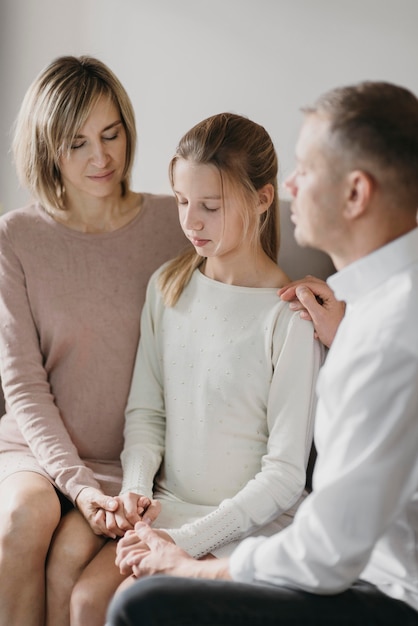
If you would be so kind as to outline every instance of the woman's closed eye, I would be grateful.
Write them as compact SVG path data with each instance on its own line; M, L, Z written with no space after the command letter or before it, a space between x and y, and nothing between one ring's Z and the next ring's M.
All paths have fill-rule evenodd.
M117 132L110 136L105 136L104 135L103 140L108 141L112 141L118 138L119 136L119 132Z
M81 140L76 140L71 146L71 150L76 150L81 148L85 145L86 145L87 141L83 139L82 140L80 139ZM102 141L112 141L116 140L119 136L119 132L118 132L108 136L104 136L102 137Z

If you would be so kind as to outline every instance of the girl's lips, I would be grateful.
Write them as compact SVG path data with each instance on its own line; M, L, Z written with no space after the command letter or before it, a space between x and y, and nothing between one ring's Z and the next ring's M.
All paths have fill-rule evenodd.
M190 238L191 243L196 247L202 247L206 245L210 240L206 239Z

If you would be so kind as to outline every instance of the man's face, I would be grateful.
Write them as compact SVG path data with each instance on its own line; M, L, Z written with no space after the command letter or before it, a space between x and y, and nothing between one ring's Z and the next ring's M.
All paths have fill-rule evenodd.
M329 123L327 119L317 114L308 114L302 126L296 148L296 167L294 171L285 182L285 186L292 195L292 220L295 225L295 238L300 245L313 247L324 251L330 254L334 251L343 228L342 212L344 197L344 181L343 170L335 160L338 156L332 155L327 140L327 135Z

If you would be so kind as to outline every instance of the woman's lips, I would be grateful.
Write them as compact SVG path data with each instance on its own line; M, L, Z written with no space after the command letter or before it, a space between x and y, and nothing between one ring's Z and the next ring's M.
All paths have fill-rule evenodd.
M89 175L88 178L91 180L99 182L105 182L109 180L113 175L114 174L114 170L111 171L93 175Z

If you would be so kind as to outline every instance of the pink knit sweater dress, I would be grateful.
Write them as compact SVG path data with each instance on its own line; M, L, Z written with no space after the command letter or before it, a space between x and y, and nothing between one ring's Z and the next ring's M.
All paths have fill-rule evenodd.
M101 234L81 233L56 222L37 204L7 213L0 218L0 371L6 401L6 414L0 419L0 481L14 472L30 470L47 477L73 502L83 487L100 487L110 496L120 492L122 474L120 456L123 444L124 414L139 337L141 312L150 275L161 264L181 251L188 243L180 228L174 197L144 194L140 212L130 223L115 231Z

